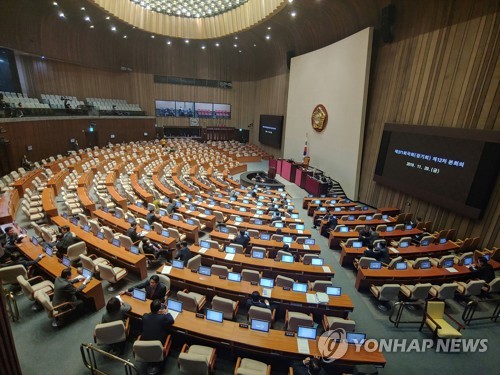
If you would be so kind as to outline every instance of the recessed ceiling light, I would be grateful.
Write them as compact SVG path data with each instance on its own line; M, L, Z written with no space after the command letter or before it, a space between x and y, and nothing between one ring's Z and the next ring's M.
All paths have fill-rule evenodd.
M189 40L186 39L185 42L187 44L189 44Z
M94 27L94 25L90 25L90 28L93 29Z
M54 1L52 4L55 6L58 6L58 3Z
M271 26L269 26L268 25L267 30L271 30Z
M41 59L45 59L45 56L41 56Z
M169 39L166 43L167 45L171 45L171 41Z
M206 46L202 45L204 46L201 46L201 49L204 49L202 50L206 49Z
M65 14L63 12L59 12L59 14L58 14L60 18L65 18Z
M242 53L242 50L237 51L240 53Z
M294 1L292 0L288 0L289 3L292 3Z
M124 35L123 38L126 39L127 39L127 35Z
M219 43L215 43L215 46L218 47L221 45Z
M110 16L108 16L107 15L106 20L109 20L110 18Z
M116 27L114 26L112 26L111 29L111 31L116 31Z
M237 44L233 44L233 45L236 49L238 46Z
M235 36L234 39L237 40L238 40L238 36Z
M266 35L265 37L267 41L268 40L271 38L270 35Z
M84 11L85 9L85 7L81 7L81 10Z
M253 43L253 47L256 47L258 45L254 44Z
M293 11L290 13L292 17L295 17L296 16L296 12L294 11Z
M89 16L85 16L84 19L85 21L90 22L91 20Z
M151 38L154 39L155 37L155 35L151 35Z

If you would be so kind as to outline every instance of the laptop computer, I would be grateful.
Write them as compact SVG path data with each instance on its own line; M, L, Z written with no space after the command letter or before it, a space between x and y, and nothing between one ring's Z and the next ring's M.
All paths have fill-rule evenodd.
M161 233L162 236L166 237L170 237L169 230L163 229Z
M291 218L294 219L298 219L299 218L299 214L294 214L296 213L292 214L291 213Z
M229 254L236 254L236 249L234 247L230 246L226 246L225 248L225 252Z
M171 310L179 313L182 312L182 307L183 305L181 301L174 300L172 299L168 299L167 302L167 306L168 310Z
M371 262L369 266L369 269L376 270L381 269L382 267L382 263L380 262Z
M291 244L293 242L293 238L290 236L284 236L283 239L283 243L287 244Z
M98 232L97 234L97 238L102 239L104 239L104 233L102 232Z
M192 219L188 219L186 220L187 224L191 225L195 225L195 223Z
M92 278L92 271L86 268L82 268L82 276L86 278Z
M173 260L172 263L172 267L180 269L183 269L184 267L184 262L180 260Z
M241 282L241 274L239 273L229 272L228 275L227 279L234 282Z
M346 340L348 344L357 344L362 345L365 343L366 339L366 334L363 333L347 332L346 336Z
M53 250L51 246L46 246L45 249L46 255L51 257L53 254Z
M261 320L257 319L253 319L251 320L250 329L253 330L268 333L270 328L270 322L268 321Z
M466 266L472 265L473 261L473 258L471 257L465 257L463 260L463 265Z
M263 259L265 257L265 253L264 251L256 250L252 250L252 258L261 259Z
M394 227L390 226L387 226L386 228L386 232L390 232L394 231Z
M263 223L264 222L260 219L255 219L254 222L255 225L262 225Z
M235 220L235 222L243 222L243 218L241 217L236 217Z
M159 210L159 214L162 218L162 216L166 216L167 215L167 211L162 209Z
M341 287L337 287L329 286L326 289L326 294L330 296L340 296L341 294Z
M282 255L281 260L281 262L286 263L293 263L294 261L294 259L292 255Z
M207 276L211 276L211 268L209 267L203 266L199 266L198 271L199 274Z
M226 227L220 227L219 230L222 234L223 233L228 234L229 233L229 229Z
M315 239L307 238L309 239L305 239L304 244L309 246L314 245L315 245Z
M316 266L323 266L324 264L324 259L322 258L312 258L311 261L311 265Z
M117 247L120 247L120 240L115 238L112 240L112 244Z
M362 241L353 241L352 243L352 247L355 248L359 248L363 247Z
M398 247L401 248L407 248L409 246L409 242L407 241L404 241L400 242Z
M134 245L133 244L130 248L130 251L132 254L139 255L140 251L138 247Z
M396 262L395 269L398 270L406 270L407 268L407 263L405 262L398 262L397 264Z
M89 231L90 233L90 226L88 225L84 225L83 230L88 233Z
M431 267L431 262L429 261L423 261L421 262L420 263L420 269L430 269ZM471 260L473 259L471 258L470 258Z
M284 228L284 224L281 222L276 222L275 224L274 222L274 227L276 228L280 228L280 229Z
M32 244L36 246L38 245L38 241L36 237L34 236L32 236L31 239Z
M292 290L295 292L301 292L306 293L308 288L308 285L305 283L293 283Z
M303 224L297 224L296 226L296 230L305 230L305 225Z
M207 309L206 312L206 319L209 321L217 322L218 323L222 323L223 321L223 312L210 309Z
M408 230L412 230L413 228L414 227L410 224L409 224L405 226L405 229Z
M298 326L297 335L298 338L300 338L312 340L316 340L316 328L312 327L300 326Z
M261 233L260 235L260 239L265 240L270 240L271 235L268 233Z
M349 215L348 217L348 221L354 221L355 220L355 216L353 215Z
M140 289L134 288L132 292L132 297L138 300L142 301L146 301L146 293L145 291Z
M268 288L273 288L274 286L274 279L266 278L261 278L259 284L260 286Z
M204 248L209 249L211 248L211 244L207 241L200 241L200 247Z
M447 259L443 261L442 266L445 268L449 268L454 266L454 260L452 259Z
M347 233L349 232L349 228L346 226L342 226L344 227L340 227L339 232L342 233Z
M447 241L447 239L445 238L440 238L439 240L439 244L445 244Z
M71 263L70 259L68 257L64 256L62 260L62 264L66 267L70 267Z

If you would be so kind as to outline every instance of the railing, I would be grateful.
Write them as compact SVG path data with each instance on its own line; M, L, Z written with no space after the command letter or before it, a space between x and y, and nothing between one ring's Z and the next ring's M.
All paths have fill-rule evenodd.
M471 321L476 320L482 320L489 319L496 323L500 315L500 298L494 298L496 299L473 300L469 301L464 310L462 316L465 325L470 325ZM474 317L478 309L479 305L492 304L497 303L491 315L485 315L477 317Z
M3 288L2 287L0 292L5 296L6 305L8 314L11 318L13 322L15 322L19 320L19 311L18 309L16 300L13 292L11 292Z
M122 365L124 369L125 375L140 375L139 371L134 364L127 360L125 360L100 349L93 344L89 343L90 344L81 344L80 349L81 354L84 365L91 371L91 374L105 375L109 375L111 374L98 369L96 358L96 352L100 355L104 356ZM113 375L116 373L113 371Z
M425 311L425 304L422 302L400 302L395 303L392 307L390 312L389 319L394 325L395 327L399 327L400 324L421 324L423 319L423 314ZM401 321L405 307L413 311L420 307L422 312L422 316L417 320L409 320Z

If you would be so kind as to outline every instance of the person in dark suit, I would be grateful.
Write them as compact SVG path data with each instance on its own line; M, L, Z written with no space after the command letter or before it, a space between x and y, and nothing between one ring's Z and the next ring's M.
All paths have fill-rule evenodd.
M126 230L126 235L131 239L134 244L137 243L143 239L143 237L138 234L136 230L137 230L137 221L136 223L135 221L130 224L130 228Z
M359 240L363 242L363 246L368 246L368 244L373 244L374 241L379 238L379 236L378 232L374 231L369 225L366 225L364 229L362 229L359 233Z
M62 255L67 253L67 248L75 243L75 238L73 234L70 230L69 226L62 226L61 229L61 234L58 238L58 240L55 245L55 249L58 253L58 257L62 257Z
M31 261L25 260L17 260L13 262L5 263L1 263L0 261L0 268L2 268L17 265L22 265L27 269L32 266L37 264L45 255L46 254L40 254L36 259ZM1 257L0 260L4 260Z
M126 318L126 314L131 310L131 306L128 304L121 301L116 297L111 297L106 306L106 312L102 315L101 323L109 323L121 320L121 321L125 322ZM123 354L126 343L126 339L125 341L119 343L111 344L110 349L111 352L116 351L119 355Z
M376 248L374 247L372 243L368 243L367 250L364 251L363 256L368 257L374 258L378 261L388 264L390 260L389 252L385 244L386 243L381 242L379 243L378 243Z
M143 315L142 320L142 327L141 340L147 341L152 340L160 340L163 345L166 341L168 334L168 328L174 323L174 319L172 315L164 310L162 310L162 305L160 299L156 299L151 302L150 307L151 313L147 313Z
M71 268L66 268L61 272L61 276L56 278L54 284L54 294L52 304L55 307L63 303L68 302L74 305L77 313L82 313L84 309L83 301L77 298L76 294L84 289L89 281L87 277L83 282L77 289L73 284L79 282L83 277L78 277L71 279Z
M326 372L322 368L322 364L320 359L315 357L312 358L308 357L302 361L295 362L292 366L294 375L326 375Z
M24 237L25 236L19 236L16 232L14 228L9 226L5 228L6 235L7 235L6 239L6 243L4 248L5 252L4 256L1 257L4 258L13 258L17 259L21 255L18 251L17 245L21 242Z
M248 250L249 245L250 241L250 237L248 236L244 230L241 230L238 236L235 238L234 243L241 245L242 245L245 251Z
M148 214L146 215L146 219L149 225L151 225L155 222L159 222L160 220L160 218L155 214L155 210L154 209L150 209Z
M271 308L268 300L262 299L260 294L258 291L254 291L247 300L246 302L246 306L248 309L253 306L259 307L262 308Z
M176 246L177 247L177 251L175 259L180 260L184 262L184 266L187 266L188 261L192 258L192 255L187 245L187 244L186 240L181 243L177 243Z
M338 224L337 216L332 215L329 219L327 223L323 224L323 225L321 228L321 235L328 238L329 236L330 231L334 229Z
M495 273L494 269L491 264L489 264L487 259L483 256L478 258L478 264L477 268L471 267L471 278L476 278L482 280L483 280L488 283L492 281L495 277Z
M140 289L144 289L146 292L146 298L154 300L158 299L159 300L163 300L167 292L166 286L160 282L158 275L152 275L149 279L134 286L128 289L127 292L129 295L135 288Z

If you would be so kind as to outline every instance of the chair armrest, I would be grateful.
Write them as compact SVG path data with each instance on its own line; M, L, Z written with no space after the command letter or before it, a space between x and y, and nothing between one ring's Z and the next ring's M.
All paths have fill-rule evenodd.
M447 317L455 323L456 323L458 327L458 331L462 330L460 329L465 329L465 326L463 325L455 319L450 315L448 313L444 313Z
M289 370L288 375L294 375L294 372L292 367L289 367Z
M288 313L289 313L288 309L286 309L285 320L285 326L289 325L288 324L289 316L288 318Z
M412 291L404 284L401 284L400 289L403 293L404 294L406 295L405 291L404 293L402 289L405 289L408 294L411 294Z
M94 260L98 258L97 257L95 254L89 254L88 257Z
M209 365L208 363L209 369L209 373L212 373L215 365L216 355L216 350L215 347L212 351L209 361Z
M370 287L370 291L374 297L378 299L380 295L380 290L376 288L376 285L374 284L373 283ZM376 293L378 294L375 294Z
M236 303L233 314L233 319L236 316L239 308L239 302L241 301L236 301Z
M430 315L426 312L424 316L424 320L425 318L426 317L432 321L436 326L436 332L437 330L442 328Z
M154 254L150 254L144 253L141 255L143 255L147 258L150 259L155 260L157 259L155 255Z
M125 320L124 324L125 328L125 332L126 336L128 336L130 327L130 317L127 317Z
M234 371L234 375L237 375L237 371L239 368L241 364L241 357L238 357L237 360Z
M54 307L54 311L58 311L58 313L53 315L55 316L53 317L57 317L66 313L74 309L74 307L72 303L70 302L65 302L59 305L55 306Z
M38 279L40 283L41 282L45 280L40 276L36 276L34 277L33 277L27 280L30 285L33 285L37 283L37 281Z
M206 298L204 295L203 297L200 301L199 305L198 306L198 311L202 310L202 309L206 303Z
M275 320L276 310L275 308L272 312L272 322L276 321Z

